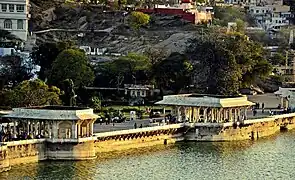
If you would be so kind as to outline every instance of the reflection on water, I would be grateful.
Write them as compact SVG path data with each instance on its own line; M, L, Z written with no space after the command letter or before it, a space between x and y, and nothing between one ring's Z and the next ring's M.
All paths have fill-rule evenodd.
M295 131L280 134L276 136L255 141L219 142L198 142L184 142L168 147L160 146L143 150L129 151L123 154L119 154L115 153L109 154L110 158L100 157L99 159L88 161L48 161L32 164L16 166L11 169L11 171L0 174L0 179L50 179L54 180L59 179L97 179L132 180L143 179L158 180L201 179L283 179L294 179L295 175L293 174L295 166L295 140L294 142Z

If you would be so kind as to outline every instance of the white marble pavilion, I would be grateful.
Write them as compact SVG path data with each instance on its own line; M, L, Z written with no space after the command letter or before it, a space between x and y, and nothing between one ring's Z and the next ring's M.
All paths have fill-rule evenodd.
M176 116L177 121L181 122L202 123L217 123L234 122L241 121L247 119L247 109L256 104L247 100L247 96L225 96L211 95L189 94L183 94L179 95L172 95L164 96L163 100L155 103L159 105L173 106L172 115Z
M93 109L76 107L56 106L45 106L41 107L17 108L14 108L11 113L2 117L6 118L11 121L15 125L11 128L7 127L5 128L10 131L15 135L19 135L25 133L32 138L35 138L39 136L46 138L57 139L74 139L86 137L91 137L93 134L93 125L98 116L93 113Z

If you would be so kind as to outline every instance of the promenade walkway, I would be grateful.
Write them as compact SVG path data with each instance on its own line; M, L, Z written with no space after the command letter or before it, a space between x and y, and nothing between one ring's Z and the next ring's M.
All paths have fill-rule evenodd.
M260 107L263 102L265 104L265 108L264 113L262 113L262 109L258 109L257 112L256 116L253 116L253 112L249 108L247 115L247 119L256 119L266 117L270 115L269 110L275 111L279 111L280 110L276 109L280 101L279 97L277 97L273 94L268 94L256 95L252 96L248 96L249 100L256 103L260 103ZM148 127L157 126L160 124L156 123L151 123L150 124L149 119L145 119L141 120L142 119L138 119L134 121L128 121L121 123L116 123L115 122L114 127L112 123L107 125L104 123L100 124L98 123L94 124L94 133L104 132L115 131L131 129L134 129L134 124L136 123L138 129L141 123L143 127Z

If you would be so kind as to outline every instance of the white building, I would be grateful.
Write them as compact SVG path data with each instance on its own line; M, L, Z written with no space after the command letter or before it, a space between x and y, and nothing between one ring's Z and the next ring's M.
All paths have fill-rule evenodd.
M29 9L29 0L1 0L0 3L0 29L8 30L9 31L13 34L17 36L21 39L25 41L27 40L28 30L28 19L30 18Z
M281 0L224 0L224 2L228 4L239 5L244 5L248 6L253 5L257 5L261 6L268 5L283 5L283 1Z
M282 28L290 25L290 23L289 19L292 15L290 10L290 6L280 5L265 5L261 6L251 5L249 7L249 12L255 19L257 24L261 27L266 30L278 30Z

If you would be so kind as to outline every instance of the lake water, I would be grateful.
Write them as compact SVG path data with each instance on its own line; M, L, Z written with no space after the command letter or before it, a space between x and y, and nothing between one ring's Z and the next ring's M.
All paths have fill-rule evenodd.
M202 143L198 142L180 143L172 146L166 147L161 146L154 148L142 150L130 151L125 155L107 159L101 158L89 161L48 161L12 167L9 172L0 173L0 179L43 179L45 180L70 179L127 180L154 180L209 179L264 179L268 180L273 179L295 179L295 131L280 134L256 141L227 142L209 143L210 142Z

